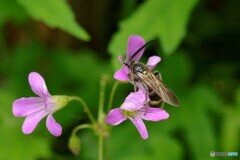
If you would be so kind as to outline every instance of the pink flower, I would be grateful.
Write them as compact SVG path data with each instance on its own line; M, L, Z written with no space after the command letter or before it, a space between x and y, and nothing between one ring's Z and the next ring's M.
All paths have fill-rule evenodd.
M136 56L131 59L130 59L135 52L145 44L144 40L142 37L135 35L133 35L129 37L128 40L127 54L125 62L128 61L133 61L138 62L142 56L144 52L144 49L141 50ZM119 60L122 64L122 68L119 70L115 72L114 77L116 80L123 81L130 81L129 77L128 76L129 72L129 68L123 63L123 59L122 56L118 56ZM153 69L161 60L162 59L158 56L153 56L149 58L147 64L149 70L153 70Z
M47 87L44 80L41 75L35 72L31 72L28 77L29 83L33 92L40 97L36 97L22 98L18 99L13 102L13 112L14 116L19 117L26 117L26 118L23 124L22 129L23 133L28 134L32 133L35 128L40 121L46 116L47 116L46 125L50 133L55 136L60 136L62 132L62 128L60 124L56 122L52 115L55 112L65 106L68 102L68 97L66 96L51 96L48 91Z
M166 119L169 117L169 114L164 110L160 108L156 108L148 107L145 106L145 96L144 92L140 90L141 91L135 92L130 93L121 106L122 107L118 108L112 109L106 117L106 122L111 125L117 125L121 123L127 119L131 120L132 122L135 126L143 139L147 139L148 137L148 133L145 125L142 119L149 121L158 121Z

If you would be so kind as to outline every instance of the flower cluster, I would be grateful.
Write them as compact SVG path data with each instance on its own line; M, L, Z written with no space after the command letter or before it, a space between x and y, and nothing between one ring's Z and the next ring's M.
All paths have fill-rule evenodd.
M129 94L120 108L116 108L111 110L107 116L106 118L106 122L111 125L117 125L126 120L127 119L131 120L132 122L136 127L140 134L143 139L147 139L148 137L148 133L145 125L142 120L153 121L158 121L166 119L169 117L169 114L164 110L160 108L155 108L147 106L145 92L145 90L140 87L139 86L139 90L137 92L133 92ZM133 35L129 37L128 42L126 61L129 61L133 54L140 48L145 44L144 40L141 36ZM119 56L119 60L122 64L122 68L115 73L114 76L115 79L121 81L127 81L131 82L129 76L129 70L128 66L125 65L123 61L122 56ZM149 70L153 70L156 65L160 62L161 58L157 56L153 56L148 59L148 60L147 64L146 64ZM144 49L142 49L132 60L138 62L142 55L143 55Z

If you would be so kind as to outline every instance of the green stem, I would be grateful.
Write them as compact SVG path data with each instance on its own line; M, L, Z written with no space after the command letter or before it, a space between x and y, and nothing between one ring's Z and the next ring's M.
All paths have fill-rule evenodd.
M78 125L77 128L76 126L72 132L72 135L76 134L77 132L78 131L82 129L88 128L92 128L93 130L93 126L89 124L80 124L82 125Z
M98 120L99 124L101 124L103 119L104 113L104 107L105 91L107 81L107 77L106 76L102 76L100 83L100 87L99 102L99 107L98 116Z
M110 109L111 109L114 96L117 88L120 83L118 82L120 81L115 81L114 85L113 86L110 94L110 98L109 98L107 111L108 113Z
M89 108L83 99L79 97L75 96L70 96L70 98L69 96L70 100L76 100L80 102L83 106L84 107L84 111L86 112L89 118L92 123L93 124L97 124L97 123L90 110L89 109Z
M103 160L103 137L101 134L99 137L99 147L98 154L99 160Z
M105 90L107 82L107 76L102 76L100 83L100 91L99 100L99 104L98 119L99 127L102 127L104 118L104 104L105 94ZM103 134L101 133L99 133L98 152L98 154L99 160L103 160ZM102 128L101 128L99 132L102 132Z

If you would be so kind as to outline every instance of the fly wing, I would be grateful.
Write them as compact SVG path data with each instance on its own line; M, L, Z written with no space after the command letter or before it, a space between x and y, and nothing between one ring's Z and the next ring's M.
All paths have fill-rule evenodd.
M145 74L140 73L136 73L136 75L143 85L144 85L149 89L153 90L159 96L167 103L168 103L174 106L178 106L180 104L179 101L178 97L176 96L172 90L168 87L160 80L150 71L146 71L148 72Z

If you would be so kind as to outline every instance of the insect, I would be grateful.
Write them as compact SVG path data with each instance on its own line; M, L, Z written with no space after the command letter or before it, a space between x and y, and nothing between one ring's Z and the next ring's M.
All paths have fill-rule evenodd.
M137 83L141 85L144 89L146 92L146 101L148 95L150 99L150 105L156 99L160 101L161 99L165 102L169 104L174 106L178 106L179 104L179 100L172 90L163 83L161 79L156 76L152 71L150 71L146 65L140 62L133 61L133 58L144 48L152 42L153 42L153 40L148 42L137 50L124 64L129 68L129 75L128 75L130 79L134 85L136 91L136 89Z
M162 98L156 94L157 93L152 90L152 89L148 89L148 93L150 101L148 103L149 106L152 107L158 108L162 108L164 104L164 102ZM162 79L161 74L157 71L153 72L153 73L157 79L161 80L162 82Z

